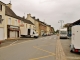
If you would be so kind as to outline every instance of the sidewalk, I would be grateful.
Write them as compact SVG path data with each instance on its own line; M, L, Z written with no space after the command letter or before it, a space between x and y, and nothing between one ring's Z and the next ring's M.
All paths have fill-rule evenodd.
M10 38L8 39L5 40L25 40L34 39L36 38Z

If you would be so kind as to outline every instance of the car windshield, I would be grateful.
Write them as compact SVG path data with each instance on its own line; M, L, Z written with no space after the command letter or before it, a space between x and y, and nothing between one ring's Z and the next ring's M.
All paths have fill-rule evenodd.
M60 34L67 34L67 32L65 31L61 31Z

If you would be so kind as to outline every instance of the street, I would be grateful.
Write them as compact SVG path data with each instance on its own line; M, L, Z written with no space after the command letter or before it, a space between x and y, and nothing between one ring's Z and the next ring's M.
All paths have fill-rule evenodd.
M9 45L10 46L1 47L0 50L0 60L55 60L56 58L56 41L57 37L55 36L50 36L46 37L43 37L38 39L32 40L27 41L15 44Z
M22 42L18 43L14 43L7 46L4 46L0 48L0 60L80 60L80 54L75 53L71 53L70 50L70 46L69 48L70 44L70 40L68 39L59 39L59 37L55 35L51 36L43 37L37 39L29 40L26 41L26 40Z

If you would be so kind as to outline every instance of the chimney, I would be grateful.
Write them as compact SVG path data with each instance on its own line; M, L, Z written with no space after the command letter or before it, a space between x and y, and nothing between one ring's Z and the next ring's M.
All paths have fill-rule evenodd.
M28 21L31 16L30 12L28 15L27 13L27 20L28 18Z
M10 3L6 4L6 6L8 6L11 10L12 7L11 0Z
M25 19L25 16L22 17Z

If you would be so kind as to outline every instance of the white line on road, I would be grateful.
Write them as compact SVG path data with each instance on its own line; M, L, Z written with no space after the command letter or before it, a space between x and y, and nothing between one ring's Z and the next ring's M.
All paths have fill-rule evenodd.
M11 45L16 44L14 43L18 42L18 40L10 44Z
M34 40L28 40L30 41L26 41L14 44L2 47L0 49L6 48L12 46L17 45L28 42L32 41Z

